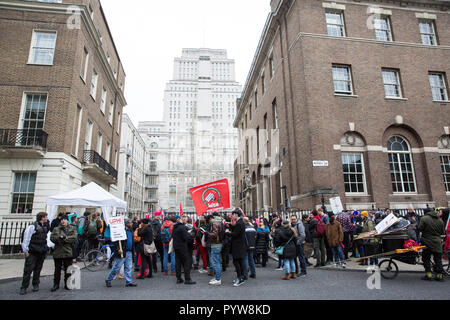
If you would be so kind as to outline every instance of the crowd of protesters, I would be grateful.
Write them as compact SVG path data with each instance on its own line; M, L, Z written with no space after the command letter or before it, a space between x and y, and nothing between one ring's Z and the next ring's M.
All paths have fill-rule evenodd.
M194 222L191 217L172 215L163 218L159 217L142 219L125 220L127 239L120 242L112 242L109 227L101 218L101 214L86 212L80 217L68 214L61 214L49 224L47 213L38 213L36 221L24 231L22 249L26 257L20 294L26 294L33 273L32 287L34 292L39 291L39 276L45 258L49 252L47 245L47 234L51 232L50 239L55 245L52 251L55 267L53 291L59 290L61 274L64 269L64 287L68 290L67 283L69 266L82 260L86 251L98 248L100 239L113 248L107 247L111 270L105 280L107 287L111 287L114 279L125 278L127 287L137 286L132 277L132 269L137 272L136 279L152 278L159 270L165 276L175 276L177 284L195 285L191 275L193 270L212 276L209 285L222 285L222 276L232 261L236 274L233 286L241 286L250 278L256 278L256 267L267 268L270 251L278 255L277 270L284 271L283 280L307 277L307 267L320 267L332 264L336 267L346 268L346 262L350 257L359 258L361 265L377 265L379 261L373 255L379 253L380 247L377 238L355 239L361 233L373 231L378 223L390 214L390 210L372 212L366 211L345 212L335 215L320 208L300 217L294 214L283 220L278 213L270 213L268 217L247 217L241 208L236 208L229 214L214 213L201 216ZM450 250L449 229L444 230L444 223L448 218L448 209L438 210L425 210L425 216L419 218L411 208L406 217L412 226L406 231L412 242L427 245L422 256L426 273L424 280L432 279L431 256L438 261L435 266L436 280L442 281L442 253L441 236L448 232L444 250ZM315 265L309 261L311 257L315 257ZM399 212L394 209L393 214L399 216Z

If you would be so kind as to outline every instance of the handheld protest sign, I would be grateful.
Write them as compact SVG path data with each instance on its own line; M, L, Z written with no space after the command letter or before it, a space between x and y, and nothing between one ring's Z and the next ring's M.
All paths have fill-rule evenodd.
M111 236L111 241L114 242L123 240L127 240L127 236L125 228L125 218L126 217L123 216L119 217L114 217L109 219L110 228Z

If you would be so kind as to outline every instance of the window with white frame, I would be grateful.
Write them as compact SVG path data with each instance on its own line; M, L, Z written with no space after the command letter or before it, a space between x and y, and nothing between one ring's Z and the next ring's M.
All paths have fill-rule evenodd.
M102 93L101 100L100 109L103 114L105 114L106 110L106 104L107 92L105 88L103 86L102 89Z
M269 59L270 75L272 79L275 73L275 69L274 58L273 54L272 54Z
M413 164L412 161L412 156L408 142L400 136L393 136L387 141L388 156L393 192L398 193L412 193L416 192L416 188Z
M95 101L96 98L97 89L98 79L98 75L94 68L92 75L91 83L91 87L90 94Z
M389 16L380 16L379 17L375 17L373 20L373 24L376 36L376 40L383 41L393 41L391 28Z
M11 208L10 212L13 214L31 214L33 209L34 194L35 190L36 178L36 172L14 172L14 182L13 187Z
M84 150L89 151L91 150L92 142L92 141L93 123L89 120L87 122L85 136L85 141Z
M442 155L441 157L440 155L440 160L443 177L444 183L445 188L447 193L450 193L450 155Z
M435 31L434 21L432 20L421 20L420 22L419 20L419 25L420 35L421 33L422 44L427 45L437 45L437 39Z
M345 37L345 28L344 23L343 12L341 11L326 11L326 17L327 31L329 36L340 37Z
M341 94L352 95L353 93L353 87L352 82L351 71L350 66L337 65L333 65L332 68L335 94Z
M80 75L82 78L85 83L86 81L87 73L88 69L89 57L89 53L85 46L83 49L83 55L81 64L81 68Z
M383 81L385 92L385 96L391 98L401 98L402 96L400 80L399 72L398 70L388 69L383 69L382 72Z
M54 55L56 43L57 31L45 31L33 30L32 41L28 64L53 65Z
M365 173L363 161L363 153L342 153L342 160L345 190L346 193L366 193L365 182Z
M97 152L101 157L102 153L103 137L102 133L100 132L98 133L97 144Z
M110 104L108 119L109 124L112 125L113 121L113 117L115 106L113 101L111 101Z
M111 146L110 142L107 142L106 144L105 159L109 164L110 160Z
M433 101L447 101L448 99L448 95L446 86L444 73L430 73L429 76L429 80L432 92Z

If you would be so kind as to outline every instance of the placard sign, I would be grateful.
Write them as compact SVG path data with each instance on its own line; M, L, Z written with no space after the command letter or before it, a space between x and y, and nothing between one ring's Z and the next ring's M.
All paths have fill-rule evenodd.
M342 203L340 197L336 197L334 198L330 198L330 203L332 210L335 215L340 213L344 211Z
M111 241L114 242L124 240L128 239L127 238L127 233L126 235L125 225L124 220L125 222L125 217L123 216L119 216L121 217L114 217L109 219L109 223L111 235Z

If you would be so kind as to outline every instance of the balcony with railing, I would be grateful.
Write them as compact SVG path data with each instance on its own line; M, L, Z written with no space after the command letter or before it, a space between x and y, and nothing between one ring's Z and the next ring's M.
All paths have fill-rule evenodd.
M40 129L0 129L0 157L7 157L12 158L16 157L33 158L42 158L46 152L48 135L46 132Z
M83 161L82 163L84 171L108 184L115 184L117 181L117 170L112 167L108 162L95 151L91 150L85 150L83 154Z

